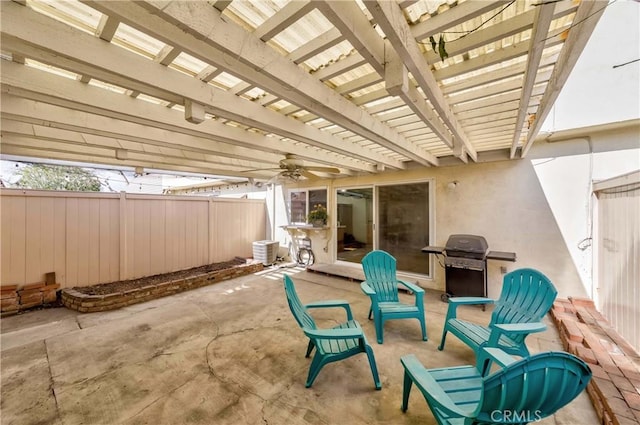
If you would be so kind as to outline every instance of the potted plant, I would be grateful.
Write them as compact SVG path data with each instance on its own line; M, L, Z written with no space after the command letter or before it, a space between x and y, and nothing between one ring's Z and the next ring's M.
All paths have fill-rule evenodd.
M323 205L319 204L314 206L314 209L309 212L308 217L308 222L312 224L315 227L320 227L325 226L328 218L327 209Z

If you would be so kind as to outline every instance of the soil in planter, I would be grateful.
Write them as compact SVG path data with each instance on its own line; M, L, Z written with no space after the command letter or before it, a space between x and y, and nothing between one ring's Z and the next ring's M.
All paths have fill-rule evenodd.
M183 279L194 276L200 275L205 273L227 269L246 264L246 260L242 258L237 257L232 260L202 266L184 270L168 273L128 280L107 283L83 287L74 287L73 289L81 293L88 295L106 295L121 292L128 290L152 285L178 279Z

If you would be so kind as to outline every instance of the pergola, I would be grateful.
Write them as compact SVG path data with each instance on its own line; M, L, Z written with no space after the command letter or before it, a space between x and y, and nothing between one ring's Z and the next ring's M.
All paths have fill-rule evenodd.
M598 1L500 0L311 1L307 0L233 1L2 1L2 155L29 157L269 180L285 155L291 153L308 165L338 167L341 175L371 174L392 170L525 157L607 4Z

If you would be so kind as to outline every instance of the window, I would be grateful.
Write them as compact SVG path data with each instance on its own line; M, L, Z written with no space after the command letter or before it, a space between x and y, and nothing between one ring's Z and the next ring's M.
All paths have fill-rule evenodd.
M289 200L290 222L293 224L304 224L308 222L306 218L310 210L316 205L320 204L326 208L327 206L327 189L319 189L309 190L303 189L301 190L291 190L289 193Z

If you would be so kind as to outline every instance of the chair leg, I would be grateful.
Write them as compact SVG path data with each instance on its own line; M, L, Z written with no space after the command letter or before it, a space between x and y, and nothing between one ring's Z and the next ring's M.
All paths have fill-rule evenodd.
M444 349L445 342L447 333L446 323L444 329L443 327L443 332L440 345L438 346L438 350L441 351Z
M383 332L384 322L380 316L379 314L374 316L374 323L375 325L377 342L380 344L383 344Z
M323 358L317 352L313 359L311 363L309 371L307 380L305 386L307 388L311 387L313 383L317 377L320 371L324 365Z
M314 342L311 339L309 342L305 356L305 358L308 358L310 355L312 351L315 346Z
M423 341L427 341L428 339L426 328L426 326L424 316L421 317L423 318L419 318L420 324L421 325L422 337Z
M408 407L408 401L413 381L412 380L408 372L405 370L404 376L403 393L402 406L401 408L402 412L406 412Z
M365 344L365 349L368 359L373 377L374 383L377 391L381 389L381 383L379 377L375 360L372 348L367 344L366 346Z

